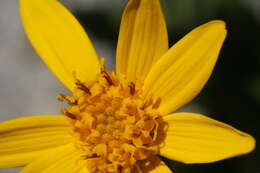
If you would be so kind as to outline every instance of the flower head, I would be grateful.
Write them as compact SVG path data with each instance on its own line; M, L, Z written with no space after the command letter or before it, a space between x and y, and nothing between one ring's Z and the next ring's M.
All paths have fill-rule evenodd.
M185 163L207 163L247 153L254 149L254 138L230 126L199 114L189 113L172 113L194 98L200 91L209 78L226 35L225 25L223 21L211 21L193 30L169 49L166 25L164 19L159 0L129 0L126 7L122 18L116 56L116 72L108 70L103 66L103 61L99 59L91 43L83 29L71 13L56 0L20 0L21 15L25 30L34 48L43 60L61 82L73 93L69 96L60 93L58 100L67 102L69 107L59 110L65 116L55 115L45 115L31 116L7 121L0 123L0 167L4 168L20 166L26 166L20 173L56 172L69 173L115 173L140 172L144 173L157 171L166 172L171 172L163 162L156 156L159 155Z

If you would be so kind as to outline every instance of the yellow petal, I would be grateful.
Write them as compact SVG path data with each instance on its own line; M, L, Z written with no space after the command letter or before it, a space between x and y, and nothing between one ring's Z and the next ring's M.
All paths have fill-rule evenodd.
M52 150L50 150L43 155L39 156L38 159L37 159L24 168L20 173L77 173L85 166L82 158L79 151L76 150L73 144L68 144Z
M89 173L89 170L85 167L83 168L78 172L81 173Z
M62 116L54 115L42 115L40 116L32 116L21 118L5 121L0 123L0 168L7 168L19 166L22 166L30 162L43 153L47 150L51 148L57 147L71 142L70 128L65 120Z
M164 117L164 120L169 123L169 128L163 146L160 151L160 155L164 156L171 159L186 163L204 163L213 162L232 157L244 154L250 152L254 149L255 145L255 141L253 137L234 128L228 125L209 118L202 115L190 113L178 113L170 115Z
M70 89L73 89L75 77L83 82L92 82L95 78L100 69L98 59L95 51L88 37L79 23L67 9L60 4L58 0L20 0L20 12L25 30L33 46L39 55L52 71L64 85Z
M138 79L144 79L153 64L167 51L168 47L168 41L167 30L163 14L159 0L129 0L124 12L121 23L117 49L116 62L117 73L125 74L131 80L135 80L138 76Z
M172 173L172 172L168 167L161 159L156 156L153 156L149 158L147 162L147 160L139 161L138 164L138 169L134 170L134 173Z
M160 97L162 100L159 110L161 114L167 114L175 111L195 97L203 87L210 75L216 62L221 47L226 35L225 23L221 21L212 21L197 28L188 34L176 44L153 66L144 83L144 91L146 95L151 94L155 97Z

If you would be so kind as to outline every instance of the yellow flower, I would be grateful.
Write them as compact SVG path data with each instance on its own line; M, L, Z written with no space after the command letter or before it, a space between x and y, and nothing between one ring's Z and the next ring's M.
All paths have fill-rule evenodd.
M211 21L193 30L168 50L168 42L166 26L159 0L129 0L122 18L116 56L116 73L108 70L103 66L85 32L75 18L56 0L20 0L21 15L25 30L36 51L60 81L72 92L72 96L60 95L59 100L68 102L68 108L60 110L65 116L55 115L45 115L31 116L0 122L0 168L7 168L27 165L20 173L115 173L140 172L144 173L151 172L171 172L163 162L156 156L159 155L185 163L204 163L213 162L247 153L253 150L255 146L254 138L228 125L195 113L172 113L194 98L200 91L209 78L226 35L225 25L223 21Z

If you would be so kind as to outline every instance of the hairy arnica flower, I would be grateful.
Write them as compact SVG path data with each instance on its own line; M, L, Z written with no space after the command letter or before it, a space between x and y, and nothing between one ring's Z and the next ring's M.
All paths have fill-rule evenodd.
M253 137L230 126L199 114L191 113L172 113L193 99L200 91L209 78L226 35L225 25L223 21L212 21L196 28L169 49L166 25L159 0L129 0L125 9L122 19L116 55L116 72L110 71L104 67L104 60L99 58L86 34L73 15L56 0L20 0L20 12L25 30L34 48L43 60L61 82L73 93L69 96L61 93L58 97L58 101L64 101L69 105L59 111L64 115L43 115L31 116L0 122L0 168L7 168L25 166L20 173L126 173L130 172L139 173L157 172L170 173L170 170L157 155L185 163L208 163L248 153L254 149L255 141Z

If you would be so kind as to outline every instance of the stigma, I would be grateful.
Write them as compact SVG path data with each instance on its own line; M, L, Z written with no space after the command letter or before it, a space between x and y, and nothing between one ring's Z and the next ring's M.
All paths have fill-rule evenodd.
M133 170L138 161L142 161L159 152L159 147L158 130L161 123L161 117L157 110L160 106L161 98L144 98L142 88L143 85L141 81L130 81L124 76L119 76L111 71L106 71L102 69L95 82L91 85L87 85L78 80L76 81L73 96L67 96L62 94L57 98L61 101L66 100L68 103L68 108L60 110L67 118L73 129L73 136L75 136L75 146L83 152L82 158L86 160L88 170L92 173L126 173Z

